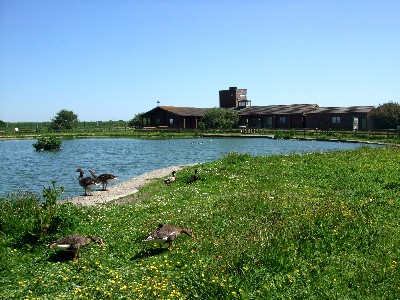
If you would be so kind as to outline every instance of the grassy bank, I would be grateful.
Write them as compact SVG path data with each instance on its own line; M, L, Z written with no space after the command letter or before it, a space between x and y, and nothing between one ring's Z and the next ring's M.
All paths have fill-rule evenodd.
M95 207L75 207L67 205L60 208L64 221L62 228L51 235L43 235L37 244L10 244L12 238L1 232L0 294L7 299L229 299L394 299L400 298L400 184L399 164L400 148L362 148L351 151L281 156L254 157L233 154L214 162L204 164L199 169L200 180L188 185L184 179L193 173L193 167L179 172L177 182L167 186L160 182L152 182L138 193L126 198L123 204L112 204ZM107 248L92 244L81 250L79 259L73 262L68 255L48 249L45 244L63 234L73 232L98 235L104 239ZM160 223L168 223L191 228L196 236L194 241L185 236L179 236L172 251L159 251L155 245L140 243Z

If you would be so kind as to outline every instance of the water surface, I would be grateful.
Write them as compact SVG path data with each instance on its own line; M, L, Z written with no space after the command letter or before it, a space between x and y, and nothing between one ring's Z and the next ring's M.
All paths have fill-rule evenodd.
M362 146L364 144L352 143L312 141L282 140L273 140L265 138L220 138L212 139L200 138L198 139L178 139L156 140L126 139L85 139L63 140L61 150L56 152L36 152L32 145L37 140L12 140L0 141L0 151L2 158L0 162L0 197L20 189L41 193L42 189L51 185L52 180L57 180L57 185L65 188L63 198L81 195L83 191L77 180L79 173L75 172L78 167L85 170L85 175L90 176L88 169L93 169L98 175L102 173L110 173L118 176L123 181L153 170L170 166L211 161L215 160L231 152L247 153L251 155L262 155L319 152L352 149Z

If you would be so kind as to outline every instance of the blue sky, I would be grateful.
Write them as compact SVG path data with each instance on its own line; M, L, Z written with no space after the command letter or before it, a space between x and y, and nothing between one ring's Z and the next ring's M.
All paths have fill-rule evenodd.
M131 0L56 0L0 0L0 120L7 122L31 121L35 122L48 121L62 109L73 110L81 121L131 120L137 113L145 112L155 107L160 100L160 105L202 107L215 107L219 106L218 91L234 86L248 89L248 97L254 105L313 103L323 106L377 105L391 101L400 102L400 1L310 0L225 0Z

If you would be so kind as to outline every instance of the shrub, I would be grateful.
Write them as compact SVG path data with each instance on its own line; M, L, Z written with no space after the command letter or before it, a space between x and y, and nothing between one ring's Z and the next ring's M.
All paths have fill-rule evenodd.
M128 121L128 126L133 127L139 127L146 126L150 126L150 123L148 119L143 117L143 114L145 113L139 113L135 115L134 118Z
M289 139L293 138L295 134L294 130L290 130L292 131L277 131L275 135L274 134L274 139Z
M62 141L59 139L55 137L40 137L37 142L33 144L33 146L37 151L42 150L56 150L60 149Z
M375 129L394 129L400 125L400 107L399 103L395 102L388 102L380 105L368 113L368 117L373 123Z
M5 244L15 247L20 247L24 245L29 245L37 243L46 233L57 231L58 225L57 208L58 210L57 199L64 191L64 187L57 187L53 181L52 186L43 189L42 197L36 194L26 191L19 191L4 198L0 198L0 232L4 239Z
M239 121L239 114L235 111L222 108L210 108L205 111L200 125L199 126L202 130L203 128L208 129L230 129L237 125Z

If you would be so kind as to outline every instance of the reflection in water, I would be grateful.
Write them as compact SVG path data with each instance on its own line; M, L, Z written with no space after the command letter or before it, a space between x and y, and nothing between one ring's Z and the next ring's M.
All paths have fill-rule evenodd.
M58 186L62 186L66 189L63 197L71 197L82 194L82 190L78 183L78 173L75 172L77 168L85 169L85 176L90 176L88 169L93 169L97 174L108 173L117 175L120 182L150 171L170 166L210 161L217 159L231 152L247 153L251 155L262 155L319 152L358 148L363 144L310 141L282 140L274 140L263 138L226 138L210 139L202 138L200 139L146 140L134 139L86 139L64 140L60 152L36 152L32 145L36 140L22 140L0 141L0 152L2 156L0 163L0 196L21 189L40 193L44 187L50 186L52 180L56 180Z

